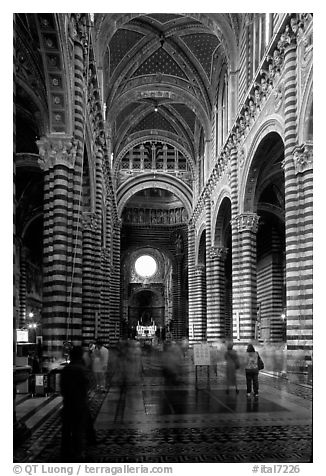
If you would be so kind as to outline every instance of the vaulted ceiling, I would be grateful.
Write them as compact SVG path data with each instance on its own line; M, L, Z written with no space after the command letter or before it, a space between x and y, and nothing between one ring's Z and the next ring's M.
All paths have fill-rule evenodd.
M140 142L152 136L158 140L182 144L189 155L195 159L198 146L198 138L202 130L207 139L210 135L210 122L220 79L228 67L232 70L234 61L241 15L219 14L191 14L153 13L151 14L95 14L95 36L97 47L97 61L103 72L103 87L106 106L106 114L112 141L114 157L119 157L119 153L133 140Z

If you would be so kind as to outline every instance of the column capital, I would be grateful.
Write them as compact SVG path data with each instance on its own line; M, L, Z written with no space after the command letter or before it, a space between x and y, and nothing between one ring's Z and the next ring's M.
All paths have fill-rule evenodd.
M110 259L110 250L107 248L102 248L101 251L101 257L103 261L108 262Z
M98 227L98 222L96 214L93 212L83 212L82 215L82 222L83 230L95 231Z
M258 228L258 224L260 217L255 213L243 213L234 217L231 221L231 226L238 230L240 232L247 231L251 231L255 233L257 233Z
M205 265L203 264L199 264L194 267L194 272L195 276L204 276L206 271Z
M281 35L280 39L277 44L278 48L281 52L286 50L289 47L296 47L297 43L297 37L302 33L304 25L303 21L299 18L299 14L291 17L290 22L285 26L285 30Z
M88 22L88 18L86 13L72 13L69 26L69 33L72 40L78 42L82 44L82 46L86 47L88 43L88 31L89 27Z
M36 142L39 149L39 153L40 157L39 162L40 166L43 170L47 170L57 165L63 165L70 169L74 168L76 157L77 151L78 141L72 137L57 137L49 136L47 137L43 137Z
M122 226L122 219L118 217L115 217L113 220L113 226L115 229L119 229L120 230Z
M194 234L195 232L195 230L196 228L194 223L188 223L188 234Z
M228 250L228 248L215 246L211 246L208 251L208 255L210 259L214 260L218 259L217 260L225 261L227 256Z
M297 146L293 150L293 157L295 168L296 174L303 173L308 170L313 170L313 143L309 141Z

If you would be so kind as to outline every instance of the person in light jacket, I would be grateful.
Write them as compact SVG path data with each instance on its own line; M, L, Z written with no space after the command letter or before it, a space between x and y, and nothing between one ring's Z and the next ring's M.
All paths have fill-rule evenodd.
M97 390L105 391L106 383L106 375L108 366L109 354L109 350L104 346L100 340L97 340L96 343L95 348L92 354L92 369L95 377L96 385Z
M258 399L258 389L259 391L258 376L259 372L258 365L258 352L256 352L254 347L251 343L247 347L245 358L245 369L246 375L247 393L247 397L250 398L253 386L254 397Z

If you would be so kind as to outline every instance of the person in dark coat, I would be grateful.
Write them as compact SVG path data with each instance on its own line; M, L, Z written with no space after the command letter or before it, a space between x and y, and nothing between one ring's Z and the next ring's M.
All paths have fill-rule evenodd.
M61 391L63 398L62 423L62 456L65 462L83 462L85 458L86 443L90 433L91 419L88 402L89 376L83 357L83 348L77 346L72 348L70 355L70 363L63 368L61 375Z
M259 370L258 365L258 352L256 352L252 344L248 344L245 359L246 385L247 383L247 397L250 398L252 389L253 386L254 396L256 400L258 397L258 392L259 388L258 379Z

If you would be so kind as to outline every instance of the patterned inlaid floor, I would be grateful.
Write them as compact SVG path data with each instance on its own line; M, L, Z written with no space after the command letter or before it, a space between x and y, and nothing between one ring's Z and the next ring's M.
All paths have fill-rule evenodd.
M204 373L199 375L197 390L194 384L194 372L189 362L185 361L182 377L177 385L166 385L157 362L145 357L143 379L133 386L121 387L113 380L107 394L93 392L91 403L98 443L87 448L87 461L97 463L116 463L133 462L154 463L211 462L310 462L312 458L311 398L313 393L310 388L288 383L284 380L272 378L264 374L260 374L260 395L258 400L247 400L244 375L239 375L240 392L237 396L233 389L228 395L225 391L223 372L211 373L209 386ZM60 462L60 441L61 431L60 416L58 412L35 432L31 439L15 451L15 462Z

